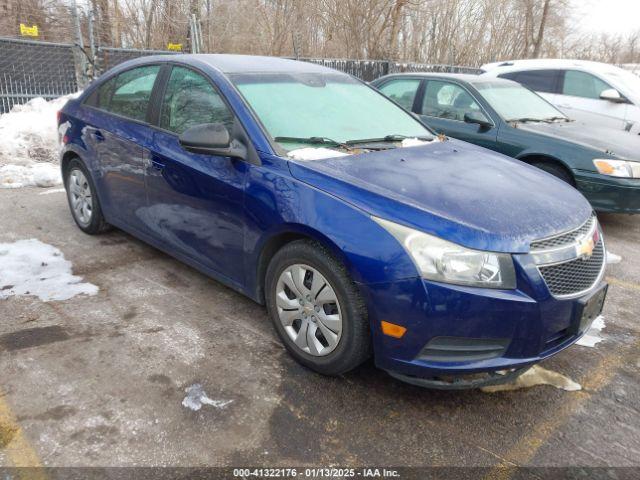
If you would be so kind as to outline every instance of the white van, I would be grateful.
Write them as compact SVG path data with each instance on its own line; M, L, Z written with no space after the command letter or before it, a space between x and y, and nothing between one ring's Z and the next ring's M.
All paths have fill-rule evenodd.
M536 59L499 62L483 65L484 75L514 80L537 92L573 119L625 130L640 135L640 77L629 71L607 64L587 61L552 59Z

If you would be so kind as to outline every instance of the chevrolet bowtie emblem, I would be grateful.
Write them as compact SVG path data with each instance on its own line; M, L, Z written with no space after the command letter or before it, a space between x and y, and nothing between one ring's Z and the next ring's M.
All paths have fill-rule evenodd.
M576 253L579 258L585 259L591 257L592 254L599 237L597 229L592 236L580 239L577 243L576 248Z

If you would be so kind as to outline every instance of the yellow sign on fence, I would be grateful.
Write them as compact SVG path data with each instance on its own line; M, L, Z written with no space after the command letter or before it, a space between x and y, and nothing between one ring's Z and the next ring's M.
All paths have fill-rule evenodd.
M38 37L39 33L37 24L30 27L22 23L20 25L20 35L25 36Z
M182 51L183 45L182 43L168 43L167 48L168 50L173 51Z

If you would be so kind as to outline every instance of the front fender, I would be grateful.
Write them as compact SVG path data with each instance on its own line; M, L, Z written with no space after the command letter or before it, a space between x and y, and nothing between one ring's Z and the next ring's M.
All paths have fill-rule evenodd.
M417 269L404 249L395 238L370 218L369 214L338 198L293 178L289 173L284 161L275 157L263 158L263 167L250 168L245 192L246 224L245 245L246 261L245 270L248 274L247 285L249 291L257 291L261 279L257 278L258 267L262 251L272 238L287 233L314 239L328 248L343 262L355 282L366 284L392 281L418 276Z

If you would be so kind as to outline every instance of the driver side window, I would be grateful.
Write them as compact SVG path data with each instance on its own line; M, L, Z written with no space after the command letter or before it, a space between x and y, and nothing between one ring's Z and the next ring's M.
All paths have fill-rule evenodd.
M463 88L458 85L447 82L435 80L429 80L425 89L422 108L422 114L424 115L459 121L464 121L465 114L482 111L480 107L469 93Z
M173 67L165 92L160 115L160 127L175 133L179 135L189 128L198 125L213 123L222 123L231 131L234 117L232 113L209 81L200 74L190 69L182 67Z
M565 72L563 88L562 94L567 95L593 99L599 99L601 94L603 91L611 88L608 84L593 75L580 71L569 70Z

